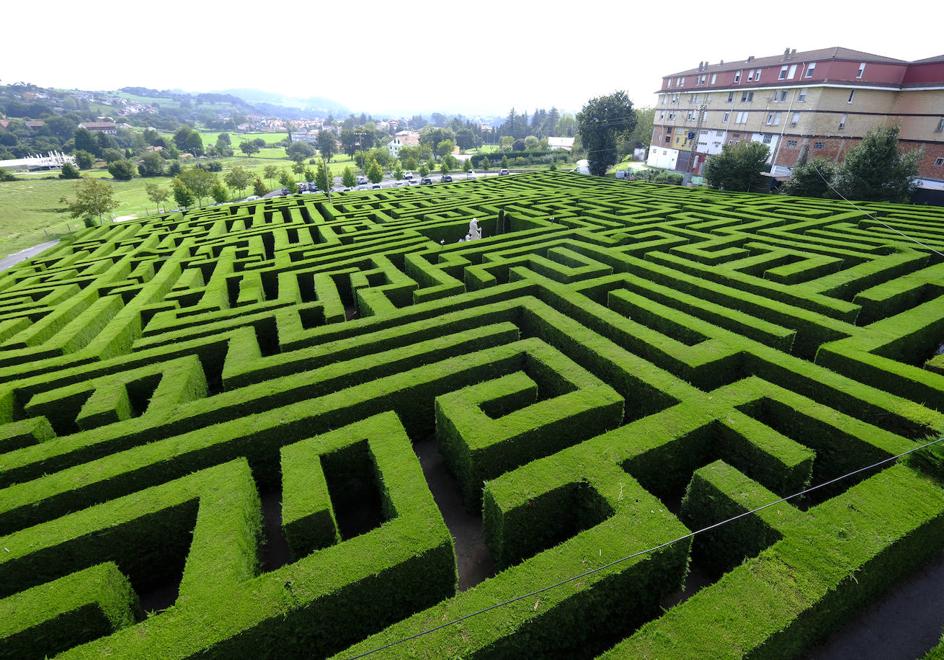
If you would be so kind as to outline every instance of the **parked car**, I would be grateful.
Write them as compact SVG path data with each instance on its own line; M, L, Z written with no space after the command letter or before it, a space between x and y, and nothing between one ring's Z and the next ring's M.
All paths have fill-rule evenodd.
M431 185L433 182L431 178L429 177L425 177L421 179L420 184L423 185Z
M255 195L253 195L248 197L243 201L256 201L260 199L260 197Z
M382 186L378 183L376 183L371 185L371 189L381 189Z
M412 172L411 171L407 171L404 175L404 179L408 180L412 180L414 176Z
M474 170L471 170L466 173L467 178L471 178L475 176L475 174Z
M499 171L499 175L509 175L510 173L508 169L502 169Z
M450 182L454 181L451 175L445 174L447 175L442 175L440 180L444 183Z
M356 181L358 186L359 185L365 185L369 183L367 177L363 175L358 175Z

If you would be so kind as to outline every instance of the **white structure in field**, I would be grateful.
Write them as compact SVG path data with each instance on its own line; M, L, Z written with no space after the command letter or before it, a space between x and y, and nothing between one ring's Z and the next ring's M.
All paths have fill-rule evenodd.
M73 156L54 151L44 156L38 155L32 155L25 158L6 160L0 161L0 168L9 169L27 169L25 170L60 168L67 163L75 165L75 160Z

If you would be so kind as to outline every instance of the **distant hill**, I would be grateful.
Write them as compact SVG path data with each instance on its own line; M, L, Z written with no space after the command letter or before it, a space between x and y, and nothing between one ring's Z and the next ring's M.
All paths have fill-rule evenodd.
M322 97L291 97L275 93L267 92L255 89L226 89L220 93L224 95L237 97L259 108L274 108L287 107L322 115L346 116L351 113L347 107L335 101Z

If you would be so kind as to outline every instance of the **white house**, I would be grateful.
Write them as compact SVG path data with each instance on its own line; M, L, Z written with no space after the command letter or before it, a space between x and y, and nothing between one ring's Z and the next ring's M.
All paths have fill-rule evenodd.
M547 140L549 149L554 150L559 150L572 151L575 139L576 138L571 137L548 137Z
M393 158L398 158L401 148L405 146L419 146L419 132L404 130L396 133L391 141L387 143L388 151Z

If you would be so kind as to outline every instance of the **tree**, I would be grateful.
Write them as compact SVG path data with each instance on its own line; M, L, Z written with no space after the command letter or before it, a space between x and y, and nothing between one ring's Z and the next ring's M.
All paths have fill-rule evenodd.
M226 202L229 198L229 192L224 184L217 180L216 180L210 190L210 195L216 203L221 203Z
M450 170L449 163L444 159L443 159L440 165L440 171L442 175L444 175L448 174Z
M375 160L371 160L366 173L367 177L372 183L376 184L381 182L384 174L381 165Z
M254 141L242 141L239 146L240 149L246 156L251 158L252 154L259 152L259 148Z
M129 181L135 176L137 169L135 165L131 161L124 159L116 160L108 164L108 171L114 179L122 181Z
M274 165L265 165L263 172L263 177L270 182L270 186L273 185L279 174L279 169Z
M94 163L94 157L90 152L83 150L76 150L73 155L77 166L81 169L88 169L92 167Z
M146 196L155 204L157 210L160 211L162 204L169 198L169 193L166 189L161 187L157 184L152 182L147 182L145 185Z
M515 139L511 136L503 136L500 140L500 149L503 151L507 151L511 149L514 143Z
M468 158L463 161L463 168L464 172L468 173L472 171L472 166L471 159Z
M292 171L297 175L301 175L304 173L305 169L304 163L301 161L295 161L292 166Z
M868 132L859 144L849 151L841 168L836 174L833 185L843 197L866 201L907 201L914 189L914 178L918 173L918 163L922 155L920 151L912 151L903 155L898 150L899 126L874 129Z
M759 142L743 141L733 144L724 145L722 153L709 158L704 169L705 179L710 186L726 190L741 191L762 191L766 189L763 173L767 167L766 163L769 153L767 145Z
M218 135L215 146L218 155L222 157L232 157L234 152L232 146L231 137L229 133L223 132Z
M253 183L253 194L256 196L261 197L268 193L269 190L264 183L261 178L257 177Z
M836 175L838 168L833 162L825 159L815 159L795 166L792 171L791 178L785 183L783 190L784 194L812 197L834 197L835 195L830 187L830 183Z
M316 165L315 182L319 189L330 195L330 192L333 185L333 178L331 175L328 163L324 158L319 158Z
M195 167L183 169L177 177L193 194L197 199L200 206L202 206L204 198L210 196L210 192L217 179L216 175L203 169Z
M305 142L292 142L286 149L286 153L289 158L290 159L296 162L302 162L315 154L314 148L309 144Z
M71 163L66 163L62 166L59 177L61 179L77 179L81 177L81 173L77 167Z
M107 148L102 150L101 154L103 159L109 164L116 161L125 159L126 157L124 151L120 149L116 148Z
M418 170L421 177L425 177L429 174L430 170L426 162L422 162L419 167Z
M396 181L402 180L404 176L404 172L400 160L396 160L394 164L393 175Z
M192 205L194 200L194 196L192 191L187 186L179 177L175 177L172 182L173 195L176 203L179 208L186 208Z
M138 169L138 172L141 177L147 177L162 176L164 172L164 159L158 152L148 152L142 156Z
M346 166L342 172L342 184L346 187L354 187L356 184L356 178L355 174L353 170L350 166Z
M77 183L74 190L75 198L71 199L64 198L60 201L66 204L69 215L73 218L83 218L87 226L92 226L96 217L101 225L103 215L117 208L120 204L113 199L113 189L111 185L99 179L93 178L84 178Z
M233 189L239 192L239 195L242 196L243 191L252 184L254 176L250 171L240 166L233 166L224 176L224 182Z
M337 152L337 141L333 133L329 130L322 129L318 134L317 139L317 146L323 158L329 163L331 159Z
M533 135L529 135L524 139L524 143L525 147L528 151L536 151L540 145L540 141L537 137Z
M283 168L279 174L278 180L281 186L290 190L294 187L295 181L291 171L287 168Z
M502 169L508 169L509 167L509 162L507 156L503 156L500 164Z
M486 157L481 161L480 166L482 170L487 172L491 168L491 164L490 160Z
M74 142L76 150L88 152L96 156L100 154L99 147L92 133L84 128L76 128L74 135Z
M359 142L359 137L352 128L346 128L341 130L340 137L340 141L342 149L348 156L352 156L358 150Z
M589 168L592 175L604 176L608 168L617 163L617 136L632 131L637 123L632 104L625 91L618 91L612 94L594 98L587 102L577 116L578 130L589 159Z
M446 156L451 155L455 147L455 142L451 140L442 140L436 144L435 152L437 156L441 158Z

